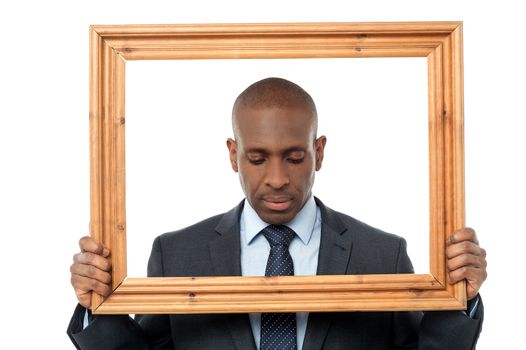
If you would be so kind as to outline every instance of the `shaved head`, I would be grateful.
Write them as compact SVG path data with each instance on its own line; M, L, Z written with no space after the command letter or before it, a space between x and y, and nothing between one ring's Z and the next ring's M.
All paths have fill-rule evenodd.
M311 96L302 88L298 85L290 81L281 78L271 77L255 82L243 91L237 98L234 104L232 114L232 126L235 139L239 137L238 119L240 115L239 111L247 109L268 109L272 108L283 109L289 109L300 108L308 111L307 115L314 131L314 137L316 136L317 128L317 112L315 104Z
M317 127L317 114L315 105L310 95L298 85L287 80L279 78L267 78L253 84L240 94L234 105L232 115L232 123L235 139L228 138L227 143L232 170L239 173L241 186L249 203L263 221L269 224L285 224L293 219L311 196L315 173L321 168L326 140L325 136L316 137Z

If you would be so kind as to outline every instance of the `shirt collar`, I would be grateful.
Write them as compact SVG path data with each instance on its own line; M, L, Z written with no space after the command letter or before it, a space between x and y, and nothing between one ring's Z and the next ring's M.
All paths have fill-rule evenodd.
M316 204L313 196L311 195L297 215L289 222L285 224L287 226L292 229L301 240L303 244L307 245L311 238L316 218ZM269 225L260 218L255 210L251 206L246 198L241 216L241 219L244 225L244 232L247 244L248 242L249 245L258 234L263 229Z

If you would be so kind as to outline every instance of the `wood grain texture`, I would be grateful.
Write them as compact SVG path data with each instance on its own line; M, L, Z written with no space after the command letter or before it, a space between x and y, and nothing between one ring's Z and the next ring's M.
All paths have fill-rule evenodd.
M464 169L462 53L462 24L458 22L408 22L404 23L305 23L249 24L151 25L121 25L91 26L90 31L90 189L91 211L90 234L111 249L113 294L106 299L93 295L92 308L95 314L106 313L224 313L276 311L349 311L465 309L466 295L464 282L451 285L446 284L445 243L449 233L464 226ZM220 59L229 58L333 58L338 57L427 57L428 67L429 136L430 260L430 274L396 275L254 277L146 278L128 278L126 271L125 162L125 66L127 60Z

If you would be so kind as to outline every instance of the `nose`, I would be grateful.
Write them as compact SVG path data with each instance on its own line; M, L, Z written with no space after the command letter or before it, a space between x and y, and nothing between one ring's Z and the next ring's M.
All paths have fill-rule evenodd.
M267 162L267 167L265 177L265 184L275 189L280 189L289 184L290 180L286 165L281 162L281 161L277 160Z

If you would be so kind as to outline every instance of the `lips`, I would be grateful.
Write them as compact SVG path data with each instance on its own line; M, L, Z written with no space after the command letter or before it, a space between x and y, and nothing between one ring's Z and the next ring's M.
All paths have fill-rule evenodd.
M265 207L271 210L276 211L284 211L288 209L289 209L292 204L292 199L289 197L264 197L263 200Z

